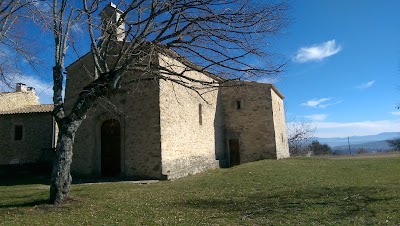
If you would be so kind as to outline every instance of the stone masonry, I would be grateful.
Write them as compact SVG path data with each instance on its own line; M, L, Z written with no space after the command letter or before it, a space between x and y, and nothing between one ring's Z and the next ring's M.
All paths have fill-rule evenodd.
M159 92L160 94L158 81L146 81L124 89L103 99L99 99L93 108L88 113L86 118L82 123L76 135L74 147L74 153L72 167L72 173L82 177L99 177L102 175L101 168L101 127L106 120L114 119L118 121L120 125L120 149L115 151L120 152L120 176L132 178L145 178L162 179L161 168L161 154ZM87 55L68 67L67 72L66 101L65 105L68 114L74 102L83 86L93 80L93 70L94 66L89 55ZM126 79L134 78L137 74L131 73L126 76Z
M214 126L214 122L216 113L218 90L214 89L204 90L207 94L202 97L208 102L206 102L196 93L182 86L175 84L170 81L160 80L160 118L161 140L162 174L167 175L169 179L176 178L203 171L209 168L214 168L218 167L218 162L215 157L215 139L216 135ZM180 73L185 67L183 64L164 55L159 55L159 61L161 66L168 67L172 70ZM213 79L203 74L198 72L192 71L185 74L185 75L198 80L209 81ZM191 83L195 86L200 84Z
M225 125L225 136L226 142L233 140L238 140L240 153L240 163L244 163L264 159L276 159L289 157L285 120L284 118L283 95L271 84L251 82L233 82L226 85L232 87L221 88L222 94ZM228 150L227 155L228 160L230 153ZM229 150L229 143L227 143L228 148Z
M18 83L15 92L0 93L0 165L33 163L50 161L55 141L55 125L51 113L53 105L42 105L38 103L38 98L31 87L26 88L25 84Z

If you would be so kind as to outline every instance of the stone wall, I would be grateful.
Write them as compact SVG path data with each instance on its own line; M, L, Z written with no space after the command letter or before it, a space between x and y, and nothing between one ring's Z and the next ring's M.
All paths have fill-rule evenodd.
M125 158L126 174L143 178L165 179L162 174L160 130L159 85L157 81L148 81L138 84L134 84L126 94L125 98L126 102L124 111L126 115L125 120L125 148L126 156Z
M214 125L219 123L215 121L216 117L218 90L199 90L207 93L203 95L204 100L194 91L172 82L168 81L160 80L160 115L162 162L162 173L168 177L168 179L173 179L200 172L210 168L214 168L218 167L218 161L216 161L216 152L219 147L216 143L216 138L217 134ZM178 73L182 72L185 66L173 59L160 55L160 65L167 67ZM187 71L184 75L197 80L206 81L213 81L211 78L201 73L193 71ZM183 80L190 86L201 86L199 83Z
M0 93L0 111L8 111L13 110L27 106L32 105L36 105L40 104L38 100L38 96L32 91L27 91L25 92L12 92Z
M158 82L154 81L149 81L138 83L132 83L129 87L125 87L116 93L100 99L96 101L95 105L88 113L86 118L82 123L76 135L74 149L74 156L72 166L72 171L74 175L85 177L101 176L101 126L104 121L111 119L115 119L119 121L121 128L121 142L120 146L121 162L121 176L125 177L162 179L161 168L161 164L159 112L159 93ZM94 65L89 57L84 57L67 68L66 107L68 114L81 89L93 79L93 72L89 70ZM133 73L126 75L126 79L132 78L139 75Z
M6 114L0 115L0 150L1 156L0 161L0 165L9 164L21 164L41 162L50 162L53 150L53 119L50 113L26 113L22 114ZM15 126L22 126L22 140L15 140Z
M276 146L276 140L274 126L273 105L274 101L271 96L272 85L268 84L252 82L244 82L242 83L231 83L226 85L233 87L226 87L222 88L223 105L225 121L225 137L227 149L227 159L229 162L229 140L239 139L240 159L240 163L244 163L268 158L277 159ZM280 98L274 98L277 100ZM284 132L282 128L282 133Z
M65 95L65 110L67 115L69 114L79 94L83 89L89 82L94 80L94 71L93 73L94 65L93 60L90 54L86 54L78 60L73 63L66 68L67 74L66 78Z
M283 101L281 94L276 90L275 89L271 89L271 90L273 117L275 133L275 139L276 147L277 159L286 158L290 157L289 150L287 132L285 117L285 113Z
M75 137L75 141L73 149L73 159L71 167L71 172L73 176L97 176L99 169L95 168L95 161L94 157L95 149L95 141L94 126L90 118L85 119L78 130ZM68 116L80 92L86 84L94 79L93 68L94 68L93 61L90 55L87 54L66 68L67 72L65 94L65 111Z

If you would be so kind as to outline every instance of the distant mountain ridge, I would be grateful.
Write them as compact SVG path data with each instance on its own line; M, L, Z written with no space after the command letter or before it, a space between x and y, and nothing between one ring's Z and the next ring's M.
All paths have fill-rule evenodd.
M361 149L363 149L369 152L382 151L386 151L391 150L391 148L386 141L373 141L375 142L370 142L359 144L350 145L350 150L353 154L360 150ZM349 152L349 147L348 145L345 145L341 146L336 146L332 147L333 150L338 153L343 153L348 154Z
M386 141L386 140L391 139L395 137L400 137L400 132L385 132L378 134L374 135L362 136L340 137L334 138L316 138L319 142L323 144L327 144L335 150L348 150L348 138L350 145L351 149L356 150L363 148L369 151L376 150L387 150L390 148Z

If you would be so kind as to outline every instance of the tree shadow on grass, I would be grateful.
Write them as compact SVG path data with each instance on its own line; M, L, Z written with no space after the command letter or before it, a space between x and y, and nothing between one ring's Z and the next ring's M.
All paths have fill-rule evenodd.
M337 219L351 219L357 216L367 217L369 219L374 219L376 212L376 207L369 206L381 202L387 202L392 199L396 199L396 197L390 198L383 198L376 195L377 189L370 187L343 187L327 188L322 187L309 190L287 190L283 193L271 192L261 192L247 195L243 193L237 197L232 196L228 199L218 198L219 199L201 198L186 200L180 203L173 203L173 204L195 209L210 209L218 213L218 211L225 212L235 215L241 220L263 219L270 217L277 219L285 219L289 215L294 218L297 216L301 218L313 216L311 213L315 213L314 217L320 222L331 222ZM380 193L385 192L380 189Z
M43 205L49 204L49 199L35 199L37 200L33 200L26 202L17 203L7 204L1 204L0 202L0 209L5 208L14 208L27 207L31 207Z
M46 211L63 208L64 209L68 209L77 204L81 203L81 198L71 197L67 199L61 204L57 205L51 204L49 199L48 197L40 198L33 199L28 196L25 197L23 196L18 197L25 200L15 201L13 201L13 203L2 204L0 199L0 210L3 209L8 209L6 208L12 209L28 207L32 207L36 208L36 207L42 210Z
M43 184L50 185L50 168L48 165L32 164L27 165L15 165L17 166L9 165L0 167L0 186L28 185L31 184Z
M0 166L0 209L38 206L48 203L48 187L43 185L50 185L50 168L48 164L26 164L24 165L14 165ZM28 185L30 186L23 186Z
M48 190L48 186L38 185L30 185L28 186L12 186L1 188L0 186L0 209L26 207L32 207L49 203L48 195L49 191Z

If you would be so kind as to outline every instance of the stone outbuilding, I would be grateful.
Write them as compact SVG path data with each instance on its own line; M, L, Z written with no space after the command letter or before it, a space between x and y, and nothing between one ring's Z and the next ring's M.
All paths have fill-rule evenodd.
M55 127L55 123L51 114L53 107L51 104L40 104L37 96L33 87L28 87L24 84L18 82L15 92L4 92L0 93L0 165L37 163L46 162L50 162L53 150L55 146L55 138L56 132Z

